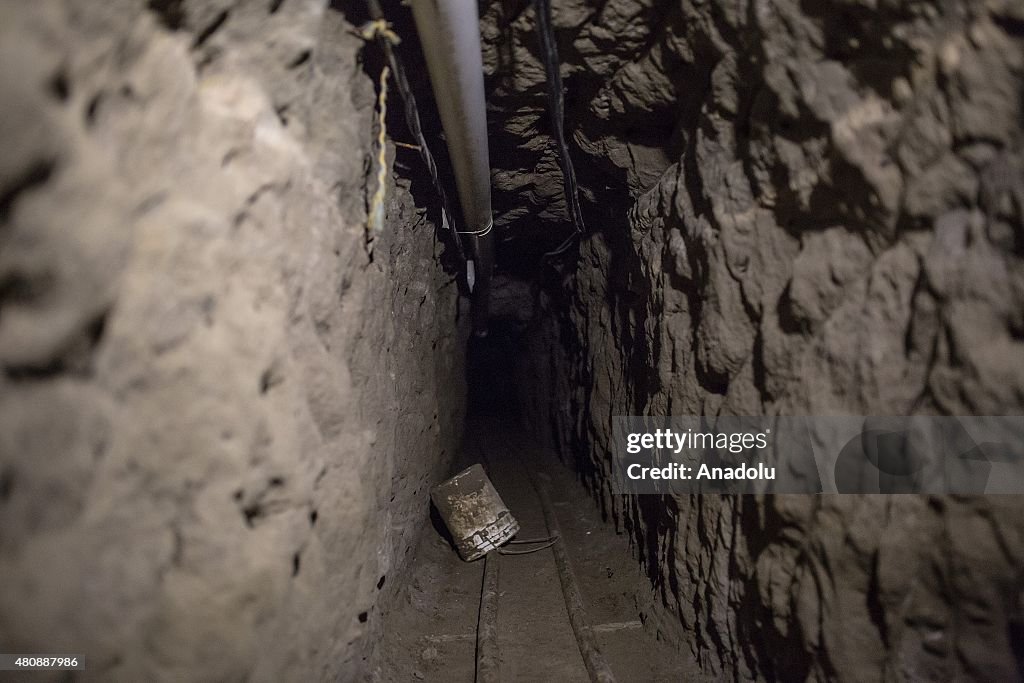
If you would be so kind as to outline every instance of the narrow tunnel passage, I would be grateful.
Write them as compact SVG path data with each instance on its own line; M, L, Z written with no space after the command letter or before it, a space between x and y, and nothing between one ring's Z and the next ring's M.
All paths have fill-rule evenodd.
M600 654L620 680L700 680L698 668L676 644L668 642L650 617L651 599L642 589L645 580L631 556L626 537L610 528L572 472L526 428L520 414L516 376L517 356L523 352L521 325L498 319L486 338L470 338L467 356L468 409L463 444L453 470L480 463L521 526L519 539L544 539L549 533L535 483L547 491ZM433 524L424 530L411 561L408 584L402 589L395 606L384 618L384 637L378 648L373 680L471 681L480 674L476 669L484 562L464 563L455 552L443 522L434 511ZM497 562L498 582L497 618L498 680L590 681L572 628L551 548L535 545L539 550L525 554L489 554L486 562ZM522 553L524 546L509 545L504 549Z
M495 257L487 336L473 335L469 271L452 233L468 219L441 212L444 191L457 204L449 144L409 3L382 0L383 22L364 0L36 0L0 3L0 563L0 679L63 681L473 681L485 567L499 566L496 618L501 681L586 680L595 659L580 645L555 552L567 554L600 657L619 680L841 681L1024 681L1024 10L1017 0L552 0L549 42L530 0L477 1ZM480 562L462 562L429 502L432 487L479 462L521 526L517 540L545 538L557 519L559 544L509 544ZM557 46L567 149L558 148L549 64L547 45ZM583 235L564 188L566 157L575 165ZM381 40L403 58L409 81L398 82ZM418 101L422 139L408 122L407 93ZM437 184L422 153L424 140L436 158ZM711 484L691 482L707 466Z

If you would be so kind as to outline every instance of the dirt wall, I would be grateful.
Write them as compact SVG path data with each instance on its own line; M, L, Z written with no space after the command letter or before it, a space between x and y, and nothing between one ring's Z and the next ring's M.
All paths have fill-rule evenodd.
M629 532L656 593L659 618L711 675L772 680L1014 680L1024 675L1024 505L1017 497L620 497L609 493L611 415L1020 414L1024 406L1024 134L1024 15L1014 2L745 2L555 3L588 225L576 262L549 278L544 304L551 313L533 328L524 380L534 425L543 426L577 466L610 517ZM509 66L505 83L527 82L532 70ZM529 62L512 40L512 65ZM523 102L532 92L510 85ZM521 144L522 155L543 142Z
M363 234L375 91L357 59L363 44L341 14L322 2L189 0L48 1L0 4L0 282L0 638L8 652L70 652L86 656L86 680L218 680L355 679L379 628L380 599L394 590L404 559L427 516L427 487L444 472L461 433L463 328L453 279L437 265L441 247L404 181L389 181L386 224L369 259Z

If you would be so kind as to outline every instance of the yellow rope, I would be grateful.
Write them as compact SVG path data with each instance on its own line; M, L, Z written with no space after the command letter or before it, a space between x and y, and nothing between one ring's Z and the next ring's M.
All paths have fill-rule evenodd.
M368 41L379 36L383 37L389 41L392 45L398 45L402 40L392 31L391 24L383 19L376 19L368 22L362 25L359 30L359 34L363 39Z
M386 64L382 69L379 81L378 106L378 131L376 141L376 187L370 200L366 228L366 237L369 253L373 251L372 242L383 229L384 223L384 203L386 192L387 167L386 160L386 123L387 101L387 83L390 73L390 67ZM393 45L398 45L401 41L388 22L383 19L377 19L365 23L359 30L359 34L366 42L381 37Z
M377 184L370 202L367 224L367 243L372 242L376 235L383 229L384 217L384 201L385 197L387 168L386 161L386 125L385 121L387 108L387 82L390 72L389 66L385 65L381 71L378 98L378 133L376 141L376 174Z

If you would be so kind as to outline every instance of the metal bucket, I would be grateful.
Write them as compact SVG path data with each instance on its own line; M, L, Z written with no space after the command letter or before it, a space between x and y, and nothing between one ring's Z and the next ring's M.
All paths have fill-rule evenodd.
M519 526L487 477L481 465L477 464L464 470L448 480L437 485L431 489L431 497L454 540L460 556L466 561L473 561L510 540L519 530Z

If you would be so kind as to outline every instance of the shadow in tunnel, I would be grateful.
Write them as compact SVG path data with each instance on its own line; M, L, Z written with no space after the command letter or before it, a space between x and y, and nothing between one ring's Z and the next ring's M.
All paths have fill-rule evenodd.
M503 419L517 418L520 413L515 377L517 358L521 352L520 332L516 323L500 319L491 319L488 336L483 337L471 336L467 346L466 368L467 378L467 417L499 417Z

